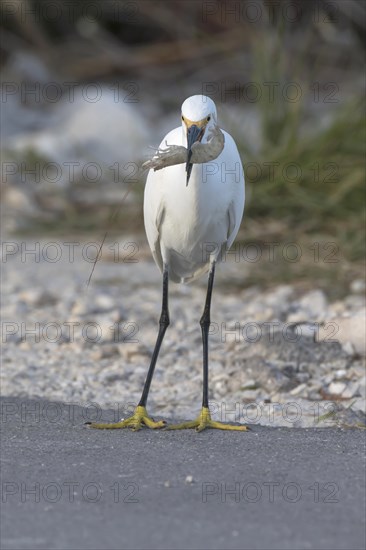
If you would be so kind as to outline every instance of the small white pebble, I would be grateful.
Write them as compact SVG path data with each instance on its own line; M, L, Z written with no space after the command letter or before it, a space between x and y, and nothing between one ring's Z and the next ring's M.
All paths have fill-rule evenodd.
M328 390L330 394L339 395L346 389L346 384L342 382L333 382L329 385Z
M296 395L302 392L307 387L305 383L302 383L290 391L290 395Z
M345 377L347 373L345 369L340 369L335 372L335 378L339 380L340 379L344 378Z
M348 341L342 345L342 347L346 354L350 356L354 356L355 355L355 351L354 347L352 343Z
M351 283L350 288L351 292L356 294L365 292L365 281L362 279L356 279Z

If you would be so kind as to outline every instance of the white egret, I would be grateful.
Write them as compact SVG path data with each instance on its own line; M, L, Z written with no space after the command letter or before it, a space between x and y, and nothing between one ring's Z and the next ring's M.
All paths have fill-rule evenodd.
M225 252L232 244L238 232L244 210L244 176L241 160L233 138L217 126L217 116L215 104L211 99L202 95L196 95L184 100L181 112L181 126L167 133L153 159L144 164L149 168L144 197L144 218L147 237L154 258L163 275L163 294L158 336L140 401L132 416L116 423L90 425L96 428L119 428L130 427L136 431L144 425L151 428L160 428L166 425L165 421L155 421L149 417L146 408L147 399L159 351L169 322L168 299L168 280L187 284L208 271L208 287L203 314L200 320L203 346L203 396L201 412L196 420L168 427L172 429L195 428L198 432L208 427L230 430L247 430L246 426L231 425L213 421L210 416L208 394L208 338L212 290L216 263L222 259Z

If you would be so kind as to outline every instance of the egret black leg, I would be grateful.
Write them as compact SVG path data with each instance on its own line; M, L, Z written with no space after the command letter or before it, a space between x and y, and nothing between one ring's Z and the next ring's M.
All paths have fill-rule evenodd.
M168 271L165 266L163 274L163 288L162 309L160 318L159 323L159 330L157 339L151 360L150 366L148 372L140 401L139 406L145 407L147 400L149 391L161 345L167 328L169 326L170 322L168 307Z
M115 423L91 423L89 427L99 429L109 429L132 428L133 431L139 430L143 425L153 429L161 428L166 426L166 422L162 420L158 421L153 420L148 414L146 408L146 404L155 367L161 346L166 330L169 325L168 298L168 269L164 265L163 280L163 289L162 310L159 322L159 330L157 339L140 401L135 410L133 415L128 418Z
M209 273L208 285L206 299L203 314L200 320L200 324L202 333L203 355L203 397L202 406L208 409L208 338L210 323L210 315L212 292L214 279L215 269L215 263L213 263L211 269Z
M225 423L215 421L211 419L208 401L208 338L210 323L210 316L211 302L214 278L215 270L215 263L213 263L209 272L208 285L204 310L200 322L202 334L203 352L203 393L202 408L198 418L192 421L185 422L167 427L172 430L195 428L194 429L199 432L207 428L214 428L223 430L238 431L245 431L249 428L245 426L230 425Z

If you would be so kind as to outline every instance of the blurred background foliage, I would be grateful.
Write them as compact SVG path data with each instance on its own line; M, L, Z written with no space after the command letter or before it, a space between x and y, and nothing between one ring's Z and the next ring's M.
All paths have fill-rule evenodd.
M110 238L143 234L142 203L145 174L139 169L130 171L127 163L138 163L149 154L148 145L157 145L166 131L179 124L179 107L184 99L195 92L210 95L217 104L222 126L233 135L241 152L246 175L247 203L240 235L241 243L278 244L298 243L304 253L301 262L287 262L280 258L269 267L265 261L254 264L243 285L288 282L321 286L331 294L341 295L353 279L363 274L365 214L364 107L365 3L356 1L295 1L143 0L129 1L7 0L1 4L2 38L2 163L8 163L2 180L4 212L9 232L96 237L108 229ZM65 161L106 163L100 178L92 182L81 169L72 180L63 174L56 184L43 174L42 166L53 161L63 166ZM82 91L96 82L103 92L103 101L86 101ZM18 169L22 161L28 167L41 166L39 181L30 182ZM327 261L327 245L335 243L337 262ZM57 83L60 96L55 99L47 86L48 82ZM70 81L80 93L70 102ZM41 94L27 93L40 82ZM318 243L319 261L314 261L314 243ZM123 171L111 169L114 163L121 163Z

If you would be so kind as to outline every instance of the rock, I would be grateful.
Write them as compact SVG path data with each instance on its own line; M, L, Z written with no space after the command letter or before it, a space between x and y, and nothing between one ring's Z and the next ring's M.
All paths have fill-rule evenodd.
M14 216L4 215L6 222L6 231L13 232L18 229L25 229L27 226L26 218L34 218L38 215L39 209L36 203L30 195L22 190L8 184L4 184L3 197L4 205L5 203L7 208ZM13 216L17 218L15 220Z
M307 382L310 378L310 374L306 372L300 372L296 374L296 378L298 382L303 383Z
M83 295L82 297L78 297L74 303L71 309L71 314L76 317L82 316L92 312L92 307L90 298L86 299Z
M274 317L280 318L286 313L289 307L292 297L293 299L294 289L289 285L281 285L265 296L264 297L265 302L274 312Z
M309 316L308 312L303 310L304 309L300 309L295 312L292 312L287 315L287 322L290 323L298 324L298 326L301 326L309 317Z
M357 382L351 382L353 383L349 383L346 388L342 393L342 397L347 398L351 398L355 396L358 392L359 388L359 383Z
M365 309L366 305L366 299L365 295L356 294L352 294L347 296L344 300L344 301L346 308L345 316L354 314L355 313L362 309Z
M329 385L328 390L329 394L334 395L340 395L344 392L346 388L346 384L342 382L333 382Z
M365 416L366 412L366 401L365 397L361 397L356 399L352 402L352 410L359 411L363 413Z
M247 390L243 391L242 395L243 399L245 399L246 402L255 402L258 398L260 394L260 390L259 389L257 390ZM227 389L226 392L223 392L223 396L227 394Z
M108 345L101 345L96 349L92 351L91 355L91 359L98 361L102 359L110 358L118 356L119 358L120 354L118 345L110 345L106 344Z
M112 371L104 371L101 377L101 382L108 385L108 384L112 384L119 381L124 380L125 380L126 377L121 368L120 372Z
M344 369L339 369L335 372L334 376L336 380L342 379L347 375L347 371Z
M331 323L325 324L322 328L320 326L318 340L320 341L329 339L330 331L330 324L332 324L334 328L332 338L337 340L344 345L347 344L351 344L358 355L362 356L366 356L366 344L365 340L366 328L366 311L364 308L353 313L348 317L337 317L332 320Z
M303 391L306 390L306 385L307 384L304 383L300 384L291 390L290 393L292 395L297 395Z
M129 362L135 359L141 359L146 362L146 358L150 358L152 351L148 347L143 344L139 342L127 342L129 341L123 343L119 343L119 352L121 356L125 361Z
M17 84L17 90L3 98L6 103L6 108L2 109L1 118L1 131L2 143L19 134L32 131L41 125L46 125L49 118L49 112L44 108L46 102L43 94L31 93L37 87L47 85L55 80L54 75L50 73L40 58L29 51L22 48L12 52L3 70L3 81L6 82Z
M30 342L26 341L21 341L19 344L19 349L24 350L31 350L32 347Z
M336 316L343 314L346 309L346 305L345 305L344 301L339 300L334 302L329 306L330 317L328 318L332 319L335 315Z
M102 314L116 308L116 301L111 295L101 293L97 293L92 296L90 295L84 295L78 298L74 303L72 307L72 314L76 316L83 316L95 313L97 314L101 313Z
M365 279L355 279L350 285L350 291L355 294L361 294L365 293L366 289Z
M267 321L272 318L274 314L273 309L267 306L263 301L258 300L254 300L247 304L245 310L246 318L252 321L263 322ZM249 337L250 339L250 334Z
M19 297L23 301L28 305L32 307L39 307L50 306L55 305L58 301L58 297L51 293L42 289L30 288L20 293Z
M326 317L328 304L324 292L320 290L314 290L304 295L297 303L298 310L288 316L288 322L315 321L322 321Z
M49 113L46 121L39 116L35 117L32 130L25 133L17 132L9 121L7 133L14 134L6 140L6 160L18 166L26 165L30 171L37 161L38 168L35 174L18 169L6 178L3 199L7 207L4 213L7 227L13 230L27 228L33 223L52 222L73 212L88 208L93 216L96 208L113 206L121 201L129 205L134 199L134 188L126 197L126 183L138 181L142 176L141 163L151 142L147 120L135 104L116 100L114 91L105 86L99 86L97 101L89 101L83 85L76 87L73 99L63 98L42 111ZM14 107L22 111L16 98ZM42 119L41 128L34 130ZM34 109L22 109L29 112ZM21 118L17 112L16 119Z
M315 335L318 329L318 324L314 323L301 323L296 325L297 330L299 334L301 334L302 337L307 338L314 340L315 339Z
M80 170L76 170L75 174L82 172L83 161L87 162L91 159L102 166L112 165L118 161L122 167L125 163L141 160L143 156L143 152L149 141L149 133L145 120L137 109L132 103L116 101L114 92L106 87L99 87L99 98L95 101L90 101L85 94L82 86L75 88L74 101L68 101L66 97L55 106L58 116L62 118L62 122L48 128L9 141L8 148L21 153L30 149L38 156L61 165L65 162L76 161ZM63 185L68 185L67 179L65 176L62 181Z
M296 384L296 382L288 376L283 373L279 368L265 361L260 356L254 356L246 361L243 368L245 369L247 376L255 380L258 385L266 390L266 391L271 392L287 390L293 388Z
M94 298L94 306L96 311L101 312L107 311L114 308L116 305L116 300L111 296L107 294L99 294L98 292Z
M335 376L331 373L329 373L322 377L323 384L328 385L333 381L334 377Z
M96 315L87 319L84 326L83 337L84 335L84 341L88 344L100 343L113 341L114 342L118 342L118 336L120 316L120 312L117 310L113 310L107 314L102 314Z
M356 355L356 351L352 343L348 341L342 345L342 348L346 354L352 357Z
M254 379L250 379L246 381L245 386L241 387L240 389L243 391L247 390L251 390L256 389L257 385L255 380Z
M365 399L366 397L366 381L364 375L363 378L360 379L359 392L361 396Z

